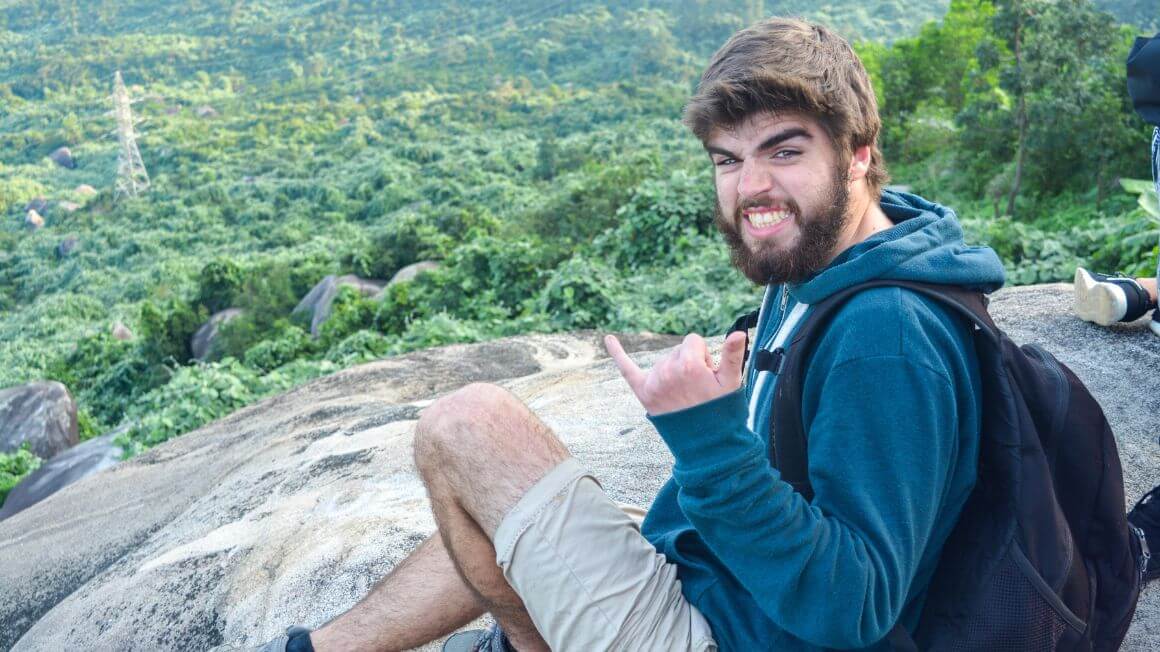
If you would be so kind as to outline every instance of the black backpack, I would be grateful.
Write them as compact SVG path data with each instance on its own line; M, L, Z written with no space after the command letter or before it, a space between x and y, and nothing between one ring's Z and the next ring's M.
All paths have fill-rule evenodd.
M812 347L844 302L863 288L886 286L907 288L940 303L974 324L974 336L983 388L981 434L977 482L942 552L914 638L898 624L886 639L895 649L1016 651L1081 650L1115 650L1121 644L1135 611L1148 555L1143 535L1126 521L1122 473L1114 437L1098 403L1077 377L1049 353L1034 345L1017 346L992 322L982 294L957 287L896 281L872 281L843 290L814 305L787 348L755 353L753 365L778 373L770 438L771 459L783 478L808 500L814 498L808 475L808 449L800 412L802 381ZM756 312L738 319L730 332L754 327Z

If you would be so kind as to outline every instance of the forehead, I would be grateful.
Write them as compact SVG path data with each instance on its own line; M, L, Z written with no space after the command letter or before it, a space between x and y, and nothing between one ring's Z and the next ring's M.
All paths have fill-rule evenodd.
M811 139L820 143L829 143L828 135L818 120L808 115L790 112L779 113L759 112L745 118L735 125L716 129L706 141L705 145L732 149L758 148L767 138L777 133L793 129L804 129L809 135Z

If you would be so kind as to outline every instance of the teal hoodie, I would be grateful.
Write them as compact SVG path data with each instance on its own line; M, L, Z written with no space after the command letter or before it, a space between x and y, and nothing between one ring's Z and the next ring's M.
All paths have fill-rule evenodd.
M809 475L816 497L808 503L779 477L769 460L768 437L775 376L749 369L743 389L686 410L649 417L676 458L671 478L659 492L642 526L643 535L677 567L685 597L705 615L722 650L876 648L898 620L913 632L942 546L975 482L980 416L980 378L969 324L912 291L888 287L865 291L848 301L819 340L804 377L802 415L809 439ZM809 306L845 287L876 278L955 284L991 292L1003 284L1003 268L992 249L965 246L961 227L951 210L911 194L884 192L880 204L895 225L842 252L828 267L799 285L769 287L752 345L769 348L784 323L785 341Z

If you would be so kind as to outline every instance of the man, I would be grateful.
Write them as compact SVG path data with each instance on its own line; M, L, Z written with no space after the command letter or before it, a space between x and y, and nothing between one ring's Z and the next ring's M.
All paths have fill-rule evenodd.
M845 306L820 341L804 375L802 415L808 434L812 502L795 493L768 461L768 434L775 376L743 369L744 334L729 336L715 365L701 336L692 335L649 370L639 369L612 336L605 341L609 352L675 458L673 473L641 524L605 496L597 482L540 421L512 395L494 385L470 385L434 403L422 414L415 437L415 461L428 491L439 529L356 606L315 632L293 631L286 649L346 650L411 648L439 638L488 611L503 627L477 643L486 649L555 650L723 650L855 648L877 647L898 621L913 631L941 549L974 483L979 433L979 374L968 324L907 289L882 288L862 292ZM876 142L881 122L866 72L847 43L823 27L775 18L735 34L712 59L684 117L715 165L718 219L736 265L751 281L768 286L753 345L764 348L782 347L811 304L840 289L874 277L935 282L993 290L1002 284L1002 268L991 250L967 247L952 212L918 197L881 191L886 175Z
M1157 263L1157 276L1137 278L1091 272L1082 267L1077 268L1074 280L1076 314L1082 319L1105 326L1118 322L1133 322L1151 311L1150 330L1160 337L1160 310L1158 306L1158 279L1160 275L1160 259ZM1160 196L1160 32L1152 37L1137 37L1127 59L1127 89L1136 111L1145 122L1154 126L1150 150L1152 175L1158 199Z

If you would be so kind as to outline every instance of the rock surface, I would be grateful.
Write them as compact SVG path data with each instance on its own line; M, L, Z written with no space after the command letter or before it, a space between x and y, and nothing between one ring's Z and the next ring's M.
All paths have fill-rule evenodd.
M70 149L66 146L62 146L49 154L48 158L57 164L67 169L76 169L76 163Z
M236 308L228 308L212 315L194 334L191 339L190 348L194 359L205 361L213 352L213 346L221 326L233 319L243 314L243 310Z
M88 184L80 184L72 191L79 196L86 198L98 195L98 192L94 187Z
M48 200L43 196L39 196L30 200L24 207L24 211L33 211L42 212L46 211L49 206Z
M404 267L398 270L392 277L387 285L388 287L394 284L412 280L423 272L434 270L440 267L439 263L432 261L420 261Z
M291 313L296 315L304 314L310 317L310 331L313 337L318 337L323 323L329 318L334 300L342 287L351 287L366 296L374 296L382 290L386 283L382 281L363 279L354 275L346 275L340 276L328 275L307 293Z
M114 465L120 461L122 449L112 442L118 433L114 432L81 443L57 455L30 474L11 490L0 509L0 521L7 518L43 500L66 486Z
M65 238L59 243L55 249L55 254L58 259L63 259L68 257L76 251L79 245L79 240L76 236L70 235Z
M318 626L351 605L434 528L411 461L410 437L419 410L433 398L470 381L499 381L525 400L599 476L613 499L647 505L668 473L672 460L612 364L605 359L596 334L581 334L521 337L487 343L429 350L367 364L319 380L246 409L78 483L0 523L0 649L33 650L76 649L97 640L110 649L204 649L223 644L263 643L291 623ZM1160 481L1160 448L1154 439L1160 404L1160 341L1141 323L1105 330L1072 318L1068 286L1041 286L1004 291L995 296L991 310L1016 341L1041 343L1071 366L1101 400L1119 440L1130 502ZM1125 650L1160 650L1160 589L1146 591ZM637 350L673 345L674 338L636 337L626 343ZM635 356L647 365L657 353Z
M134 335L131 330L122 321L115 321L111 327L111 336L118 341L129 341L133 339Z
M10 452L20 447L24 442L28 442L32 452L41 458L47 460L79 443L76 405L70 393L63 384L54 381L34 383L0 390L0 452Z
M41 228L45 225L45 221L39 212L34 209L30 209L26 212L25 221L25 225L31 230L37 230Z

